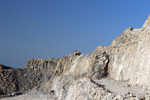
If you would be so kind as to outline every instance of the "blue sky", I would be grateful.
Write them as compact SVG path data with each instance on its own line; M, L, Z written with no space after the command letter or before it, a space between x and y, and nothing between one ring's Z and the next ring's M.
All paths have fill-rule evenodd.
M142 26L150 13L150 5L149 7L150 1L148 0L115 0L0 0L0 35L1 39L0 46L0 63L8 66L17 67L21 67L25 66L27 60L31 58L49 59L50 58L59 58L68 54L73 53L73 51L77 49L83 54L91 53L97 47L101 45L107 46L110 45L114 38L115 38L122 33L122 31L129 27L138 28L142 27Z

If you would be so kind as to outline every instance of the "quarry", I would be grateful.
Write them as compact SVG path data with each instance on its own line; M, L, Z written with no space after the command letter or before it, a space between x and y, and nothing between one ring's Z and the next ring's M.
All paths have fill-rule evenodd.
M100 46L95 49L92 53L88 54L81 54L78 50L76 53L68 54L60 58L54 59L56 58L46 59L29 59L26 64L24 68L13 68L2 65L0 65L0 100L150 100L150 15L142 27L138 29L133 29L135 28L130 27L124 30L121 35L114 39L110 46Z

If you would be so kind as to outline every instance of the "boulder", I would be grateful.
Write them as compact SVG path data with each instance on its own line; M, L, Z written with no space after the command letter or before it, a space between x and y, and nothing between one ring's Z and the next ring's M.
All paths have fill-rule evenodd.
M81 52L76 50L74 52L74 56L82 54L81 53Z

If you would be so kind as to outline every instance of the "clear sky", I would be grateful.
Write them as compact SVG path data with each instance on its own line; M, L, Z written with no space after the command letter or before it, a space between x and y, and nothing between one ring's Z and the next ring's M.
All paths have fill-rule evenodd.
M122 31L129 27L137 28L141 28L150 13L150 0L0 0L0 59L0 63L8 66L17 67L21 67L25 66L27 60L31 58L49 59L50 58L59 58L68 54L73 53L74 50L79 50L83 54L91 53L97 47L101 45L107 46L110 45L114 38L115 38L122 33Z

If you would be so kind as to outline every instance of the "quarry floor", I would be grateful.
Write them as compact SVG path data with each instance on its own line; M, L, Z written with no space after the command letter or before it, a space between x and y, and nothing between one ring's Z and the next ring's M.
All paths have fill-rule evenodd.
M150 100L149 96L150 92L148 88L145 86L141 86L143 87L135 85L134 86L132 85L131 87L130 83L129 85L127 81L119 81L107 78L99 80L93 80L93 84L96 84L103 88L103 89L108 91L112 94L115 95L122 95L130 93L133 95L140 97L145 97L147 98L146 100ZM35 90L34 90L32 91L31 91L25 94L16 96L1 98L0 99L1 100L58 100L56 99L55 99L51 96L47 94L44 95L43 93ZM144 100L146 99L130 99L133 100ZM111 99L114 100L121 100L119 99ZM146 96L145 94L147 94L147 97ZM94 100L96 99L91 99ZM105 100L104 98L103 100Z

